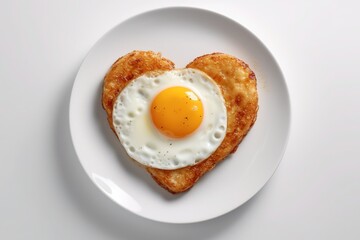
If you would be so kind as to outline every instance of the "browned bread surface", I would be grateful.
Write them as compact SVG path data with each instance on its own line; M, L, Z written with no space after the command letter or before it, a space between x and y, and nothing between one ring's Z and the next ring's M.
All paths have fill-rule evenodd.
M255 74L252 71L244 62L230 55L219 53L214 53L199 57L185 67L201 70L206 73L216 81L220 88L226 103L228 123L226 136L217 150L208 158L196 165L174 170L165 170L148 167L146 168L156 182L171 193L178 193L183 192L191 188L204 174L212 169L216 164L235 151L238 145L250 129L256 119L258 104L258 99ZM115 61L104 80L104 84L102 102L107 115L110 126L113 130L112 117L112 111L114 102L117 96L128 82L149 71L170 70L174 68L174 64L170 61L152 52L134 51Z
M201 70L211 77L219 85L226 103L227 113L227 132L223 141L216 151L208 158L196 165L176 170L165 170L150 168L146 169L159 184L172 193L176 193L185 191L192 187L204 174L214 168L217 163L218 163L231 153L235 152L239 144L254 123L256 119L258 107L258 102L257 85L255 75L246 63L230 55L219 53L213 53L196 58L193 62L189 63L186 67Z
M133 51L119 58L111 67L107 73L104 79L102 97L102 105L106 112L108 121L111 128L114 132L114 129L112 120L112 116L113 106L115 101L118 95L127 84L132 80L147 72L151 71L166 70L170 70L174 68L174 63L167 59L162 57L160 53L155 53L151 51Z

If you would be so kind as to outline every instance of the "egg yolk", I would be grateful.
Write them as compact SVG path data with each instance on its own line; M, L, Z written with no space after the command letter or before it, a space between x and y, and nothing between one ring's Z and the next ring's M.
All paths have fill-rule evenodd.
M176 86L178 87L174 87L168 88L160 92L154 99L151 105L151 117L156 128L163 134L169 137L176 138L182 138L194 132L201 124L203 117L203 106L201 101L197 95L191 90L185 87Z

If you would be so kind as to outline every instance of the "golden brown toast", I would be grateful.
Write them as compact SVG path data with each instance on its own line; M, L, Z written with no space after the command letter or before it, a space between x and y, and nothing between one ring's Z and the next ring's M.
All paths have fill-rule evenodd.
M172 193L177 193L185 191L192 187L198 181L200 177L213 168L218 163L231 153L235 152L239 144L254 123L256 119L258 107L258 102L257 85L255 75L251 69L242 61L230 55L219 53L213 53L196 58L193 62L189 63L186 67L201 70L211 77L219 85L226 103L227 113L227 132L223 141L216 151L208 158L196 165L191 166L176 170L165 170L150 168L147 169L157 183Z
M162 70L172 70L174 67L174 63L169 60L162 57L161 54L150 51L133 51L119 58L111 67L107 73L104 79L102 97L102 105L107 114L107 118L111 129L115 132L113 125L112 115L114 102L115 102L118 95L125 86L132 80L147 72L151 71Z
M214 168L216 164L235 151L238 145L250 129L256 119L258 107L258 98L255 75L249 67L242 61L232 56L221 53L214 53L199 57L185 67L201 70L212 77L219 86L221 90L226 103L227 113L227 132L223 141L219 147L210 157L195 165L174 170L165 170L148 167L146 168L156 182L171 193L178 193L183 192L189 189L207 172ZM106 76L104 81L103 98L103 106L107 113L110 126L113 129L112 120L112 109L114 101L121 90L125 87L128 82L146 72L154 70L168 70L173 69L174 65L172 62L152 52L147 52L135 51L117 60L111 68Z

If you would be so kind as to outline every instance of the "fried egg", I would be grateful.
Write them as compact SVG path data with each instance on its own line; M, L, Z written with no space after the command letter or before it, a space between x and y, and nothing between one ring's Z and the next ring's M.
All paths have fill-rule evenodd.
M131 158L143 165L150 167L162 169L176 169L197 164L211 155L219 146L226 135L227 117L225 102L218 86L210 77L201 71L194 69L188 68L159 72L149 72L131 81L119 94L114 104L112 117L114 129L120 141Z

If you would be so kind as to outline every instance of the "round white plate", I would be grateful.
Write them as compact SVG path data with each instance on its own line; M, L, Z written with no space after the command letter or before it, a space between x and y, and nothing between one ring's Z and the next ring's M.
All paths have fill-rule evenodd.
M231 19L210 11L183 7L175 7L156 10L141 14L119 24L103 36L90 51L81 66L73 87L70 105L70 128L74 146L81 163L87 174L99 189L119 205L140 216L161 222L182 223L197 222L217 217L238 207L255 195L265 184L276 170L284 152L289 132L290 118L290 107L288 93L284 78L279 67L270 52L251 32ZM101 106L101 94L103 77L116 59L133 50L150 50L158 52L175 63L177 68L181 68L198 56L214 52L224 52L238 57L248 63L257 76L259 96L259 109L257 121L236 152L206 175L188 192L177 195L170 194L156 184L145 170L136 165L128 157L108 125L105 113Z

